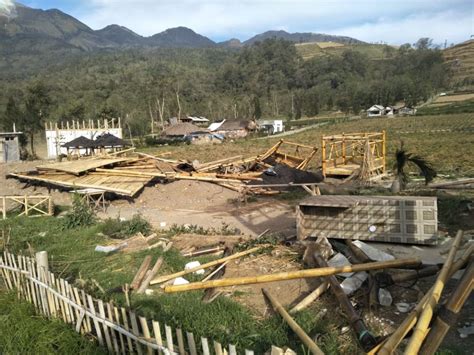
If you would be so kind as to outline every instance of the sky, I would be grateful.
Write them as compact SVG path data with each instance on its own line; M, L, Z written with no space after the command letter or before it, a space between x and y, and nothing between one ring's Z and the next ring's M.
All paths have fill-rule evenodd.
M421 37L431 37L436 44L457 43L467 40L474 34L474 0L301 0L134 0L19 0L25 5L41 9L57 8L77 18L95 30L111 24L122 25L141 35L149 36L172 27L185 26L216 41L221 41L233 38L245 40L256 34L269 30L284 30L290 32L311 32L350 36L368 42L381 42L397 45L405 43L413 43ZM0 0L0 4L5 3L12 0Z

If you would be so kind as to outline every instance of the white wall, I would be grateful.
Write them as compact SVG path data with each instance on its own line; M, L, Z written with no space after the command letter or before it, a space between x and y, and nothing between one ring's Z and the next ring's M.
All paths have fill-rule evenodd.
M63 144L81 136L94 140L98 136L104 133L109 133L119 138L123 138L122 135L122 128L113 128L89 129L68 129L46 130L46 137L48 158L56 158L58 154L67 154L67 149L60 146ZM84 149L81 153L85 153Z

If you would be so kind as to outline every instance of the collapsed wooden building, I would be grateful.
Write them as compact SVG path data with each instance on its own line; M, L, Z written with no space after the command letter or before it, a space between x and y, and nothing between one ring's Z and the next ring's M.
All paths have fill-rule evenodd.
M271 194L280 192L272 187L267 187L269 180L285 168L290 180L284 182L289 185L299 180L293 177L301 173L304 177L304 182L309 184L321 181L318 176L305 171L318 148L281 140L275 145L263 154L251 157L236 156L203 164L181 160L170 159L143 153L135 153L132 149L74 160L38 165L35 170L21 173L10 173L9 177L16 178L29 184L45 184L51 186L58 186L69 190L86 189L96 189L124 196L132 197L136 195L147 185L153 182L171 182L175 180L193 180L214 183L229 189L247 194Z

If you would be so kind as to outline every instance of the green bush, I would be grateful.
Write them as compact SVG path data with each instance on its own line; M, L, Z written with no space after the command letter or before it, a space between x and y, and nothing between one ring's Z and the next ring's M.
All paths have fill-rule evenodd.
M104 234L112 238L123 239L134 235L139 232L145 235L149 234L152 230L151 225L140 214L136 214L129 220L122 221L120 218L109 218L103 221L100 225L100 231Z
M96 221L96 217L94 212L87 202L82 199L80 195L74 193L73 199L72 208L65 216L63 220L63 229L68 229L81 227L85 227L93 225Z

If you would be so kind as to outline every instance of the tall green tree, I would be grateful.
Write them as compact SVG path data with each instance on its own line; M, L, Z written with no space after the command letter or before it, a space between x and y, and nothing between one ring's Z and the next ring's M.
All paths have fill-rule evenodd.
M30 145L30 151L32 156L35 157L36 153L34 139L35 134L42 130L44 121L49 115L49 111L52 103L49 94L48 90L44 84L40 82L38 82L28 88L25 97L25 109L20 121L21 122L22 130L27 134Z

